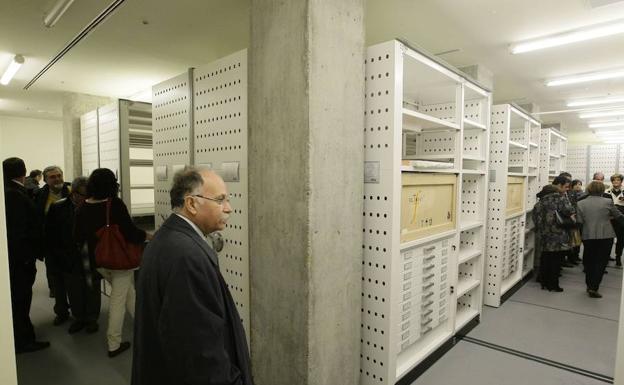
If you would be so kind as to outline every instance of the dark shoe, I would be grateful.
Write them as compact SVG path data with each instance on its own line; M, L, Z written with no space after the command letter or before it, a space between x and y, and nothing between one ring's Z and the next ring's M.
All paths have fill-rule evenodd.
M125 341L127 342L122 342L119 347L116 350L112 351L108 351L108 357L111 358L115 357L125 351L129 349L131 344L130 343L130 342Z
M588 293L589 297L594 298L602 298L602 295L596 291L594 290L588 290Z
M57 315L54 320L53 323L54 326L59 326L66 322L69 318L69 315Z
M91 334L95 333L99 330L99 326L97 322L91 322L87 324L85 328L86 333Z
M50 347L50 342L46 341L33 341L33 342L27 345L20 347L16 348L15 351L18 354L24 353L33 352L45 349L49 347Z
M616 260L615 257L611 257L610 256L609 261L615 261Z
M86 326L84 322L76 320L76 321L73 322L68 329L68 333L70 334L74 334L82 330Z
M560 287L555 287L557 288L549 288L548 291L551 292L563 292L564 290L564 289Z
M565 262L561 264L562 267L569 268L573 267L576 265L572 265L574 264L567 262Z

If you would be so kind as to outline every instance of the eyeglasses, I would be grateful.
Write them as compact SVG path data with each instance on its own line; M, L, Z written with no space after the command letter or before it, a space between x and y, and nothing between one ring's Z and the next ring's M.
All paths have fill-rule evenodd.
M196 195L189 195L192 197L197 197L212 201L216 202L218 205L223 206L224 202L230 203L230 201L229 197L218 198L214 198L206 197L202 195L198 194L194 194Z

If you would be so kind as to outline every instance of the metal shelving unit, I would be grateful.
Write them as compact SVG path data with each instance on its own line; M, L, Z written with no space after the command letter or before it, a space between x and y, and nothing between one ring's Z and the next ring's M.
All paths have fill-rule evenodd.
M492 107L492 126L490 138L489 201L488 208L487 253L485 299L485 305L499 307L504 295L525 276L531 272L533 265L533 254L527 251L534 240L534 234L526 232L526 218L533 206L539 183L538 178L540 146L539 138L541 123L516 105L505 104Z
M152 150L152 109L151 104L126 100L119 100L111 104L101 107L82 116L81 122L83 169L83 175L89 175L91 171L99 167L111 169L116 175L120 183L121 197L128 207L132 217L154 215L153 151Z
M423 52L415 50L397 40L368 47L366 59L366 89L364 235L361 384L395 384L466 325L478 317L482 309L483 271L487 198L487 171L491 99L490 93L458 71Z

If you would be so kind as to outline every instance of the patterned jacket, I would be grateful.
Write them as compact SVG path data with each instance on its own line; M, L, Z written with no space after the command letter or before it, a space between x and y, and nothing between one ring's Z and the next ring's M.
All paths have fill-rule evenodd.
M557 225L556 214L557 210L561 216L568 216L575 214L575 210L567 199L559 193L552 193L542 197L536 204L533 210L532 214L542 251L550 252L571 250L571 243L570 230L562 228Z

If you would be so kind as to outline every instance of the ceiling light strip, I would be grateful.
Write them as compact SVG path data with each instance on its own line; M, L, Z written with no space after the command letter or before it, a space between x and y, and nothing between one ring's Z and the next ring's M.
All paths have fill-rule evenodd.
M606 24L601 24L548 36L512 45L510 48L512 54L523 53L548 48L589 40L624 33L624 21L620 20L619 22Z
M605 104L620 103L624 103L624 96L620 96L616 97L598 98L581 100L571 101L567 103L567 107L572 107L591 106Z
M25 85L24 89L27 90L57 62L68 52L81 41L115 11L119 7L127 0L115 0L97 16L82 30L58 53L54 57L36 76L31 79L29 83Z
M624 110L614 110L614 111L592 112L584 113L579 115L579 118L584 119L588 119L604 117L613 117L624 116Z
M624 77L624 69L617 69L619 70L604 71L589 73L575 75L553 79L546 82L546 86L552 87L553 86L558 86L574 84L597 81L601 80L614 79Z

